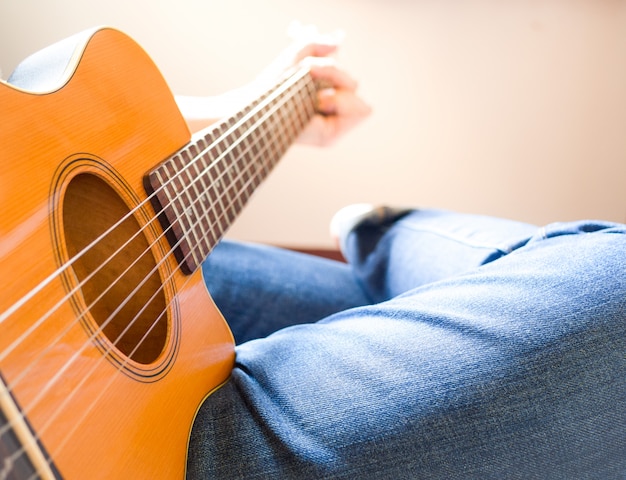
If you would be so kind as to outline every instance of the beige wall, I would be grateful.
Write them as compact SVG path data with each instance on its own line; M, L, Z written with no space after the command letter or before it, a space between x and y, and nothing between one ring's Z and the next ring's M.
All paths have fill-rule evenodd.
M294 147L231 231L232 237L301 246L328 245L327 222L334 211L346 203L361 202L424 205L510 217L538 223L592 216L626 222L626 2L618 0L443 1L439 0L319 0L308 2L288 0L132 0L85 1L81 0L24 0L0 2L0 66L6 76L21 58L48 43L95 24L111 24L134 36L152 55L177 93L212 94L249 81L286 43L285 29L292 19L315 23L325 29L343 28L348 35L339 60L360 79L362 92L375 109L373 117L330 150Z

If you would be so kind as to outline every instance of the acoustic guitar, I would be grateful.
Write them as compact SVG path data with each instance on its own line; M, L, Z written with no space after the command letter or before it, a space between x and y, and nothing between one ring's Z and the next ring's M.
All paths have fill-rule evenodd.
M54 45L26 59L6 82L0 82L0 207L0 478L135 479L183 478L185 471L187 444L194 417L203 399L228 379L234 360L234 345L230 330L205 289L200 265L315 112L316 85L306 68L297 69L241 112L191 137L169 88L150 58L132 39L113 28L89 31Z

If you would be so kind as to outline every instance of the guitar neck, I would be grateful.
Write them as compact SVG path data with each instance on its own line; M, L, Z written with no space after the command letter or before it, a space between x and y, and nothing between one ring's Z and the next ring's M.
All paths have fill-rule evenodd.
M195 135L189 144L149 172L144 179L144 184L171 246L183 272L190 273L196 270L232 224L256 189L269 174L315 113L315 95L317 88L307 69L299 69L246 108L229 118Z
M4 479L21 478L38 478L48 480L60 477L54 471L54 467L47 461L47 454L31 430L17 404L7 388L4 378L0 374L0 457L3 461L0 467L0 478Z

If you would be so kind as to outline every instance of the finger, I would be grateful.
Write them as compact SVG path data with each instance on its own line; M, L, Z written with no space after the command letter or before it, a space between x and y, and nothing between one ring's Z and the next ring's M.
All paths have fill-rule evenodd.
M340 89L345 89L351 91L355 91L358 85L357 81L354 79L344 71L337 68L332 60L333 59L315 59L307 60L311 66L310 69L311 76L316 80L320 80L324 82L324 84Z
M335 116L325 117L318 115L313 117L311 121L301 133L298 139L298 143L320 146L327 146L332 144L346 132L359 123L362 118L356 117L343 117Z
M371 113L371 108L360 98L349 92L339 91L331 93L322 96L322 115L315 115L299 137L298 142L312 145L325 146L331 144L337 139L357 124Z
M335 127L329 123L327 119L318 115L315 115L301 133L297 139L298 143L309 145L324 146L330 145L338 134L335 133Z
M330 115L350 117L365 117L371 113L371 107L361 98L354 94L350 91L333 89L325 89L318 92L317 99L317 111L325 115Z
M337 49L338 45L331 43L323 43L319 42L315 43L307 42L305 43L295 43L286 48L272 63L269 67L264 70L262 76L274 79L280 76L283 72L296 65L302 62L322 62L324 58L334 53Z
M299 45L293 48L297 51L294 56L294 63L298 63L308 57L326 57L335 53L340 45L333 43L324 43L320 41L312 43L308 43L303 46Z

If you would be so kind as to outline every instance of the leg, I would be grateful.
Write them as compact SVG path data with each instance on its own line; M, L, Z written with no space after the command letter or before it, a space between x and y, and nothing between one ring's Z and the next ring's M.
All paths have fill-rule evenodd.
M416 287L456 275L499 258L524 245L536 232L538 227L528 224L491 217L458 213L440 210L420 210L396 213L386 209L375 209L371 215L347 233L342 242L344 254L353 267L357 276L370 296L376 301L384 301Z
M490 261L525 243L537 228L531 225L488 217L432 210L406 211L399 215L384 210L382 216L371 216L350 232L344 242L344 253L352 265L352 271L343 264L270 247L224 241L214 251L203 266L203 273L209 292L231 326L237 343L262 337L289 325L316 321L338 311L387 299L417 286L450 276Z
M229 384L208 399L201 409L191 438L190 476L226 478L465 478L622 478L626 469L626 227L620 226L556 226L536 236L524 246L485 265L412 290L385 303L341 312L319 323L289 327L265 339L238 346L237 365Z
M270 247L223 241L211 254L203 266L203 273L209 292L231 327L237 343L266 336L275 331L293 324L314 322L338 311L369 303L368 299L348 266L342 263Z

